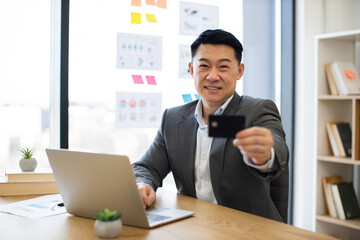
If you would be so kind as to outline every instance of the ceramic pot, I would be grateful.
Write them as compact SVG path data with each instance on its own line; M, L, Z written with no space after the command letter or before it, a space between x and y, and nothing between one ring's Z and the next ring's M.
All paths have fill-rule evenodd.
M96 220L94 226L97 237L102 238L116 238L119 236L122 229L122 223L121 219L117 219L119 220L111 221L104 221Z
M31 158L27 159L24 158L20 159L19 164L20 167L23 172L29 172L34 171L37 165L37 160L35 158Z

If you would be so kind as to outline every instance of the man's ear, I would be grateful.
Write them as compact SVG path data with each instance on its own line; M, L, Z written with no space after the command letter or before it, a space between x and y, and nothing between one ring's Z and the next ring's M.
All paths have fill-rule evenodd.
M241 79L242 75L243 77L244 72L244 68L245 68L243 63L240 63L239 65L238 72L238 76L237 80Z
M191 63L190 61L188 65L191 76L193 77L193 66L192 62Z

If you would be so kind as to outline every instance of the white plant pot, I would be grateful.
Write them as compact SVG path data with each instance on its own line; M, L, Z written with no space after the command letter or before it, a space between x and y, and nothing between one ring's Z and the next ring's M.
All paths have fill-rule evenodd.
M121 219L117 219L119 220L111 221L104 221L96 220L94 226L97 237L102 238L116 238L119 236L122 229L122 223Z
M31 158L27 159L24 158L20 159L19 164L20 167L23 172L29 172L34 171L37 165L37 160L35 158Z

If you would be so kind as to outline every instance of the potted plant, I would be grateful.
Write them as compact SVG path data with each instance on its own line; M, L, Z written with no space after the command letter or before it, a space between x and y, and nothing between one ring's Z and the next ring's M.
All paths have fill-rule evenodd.
M24 148L19 151L22 153L22 157L19 162L19 165L22 171L25 172L29 172L34 171L37 165L37 160L31 156L35 155L34 154L33 150L31 150L28 148Z
M116 210L112 211L108 209L104 209L104 210L98 212L95 216L96 220L94 225L96 234L99 238L115 238L119 236L122 229L121 214L116 211Z

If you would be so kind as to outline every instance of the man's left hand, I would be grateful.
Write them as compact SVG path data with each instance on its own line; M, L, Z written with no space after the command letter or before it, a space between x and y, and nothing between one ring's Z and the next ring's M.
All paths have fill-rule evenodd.
M234 146L238 147L243 155L251 158L254 163L258 165L262 165L271 158L271 149L274 145L274 142L271 131L269 129L261 127L252 127L239 131L236 135L236 137L233 142Z

